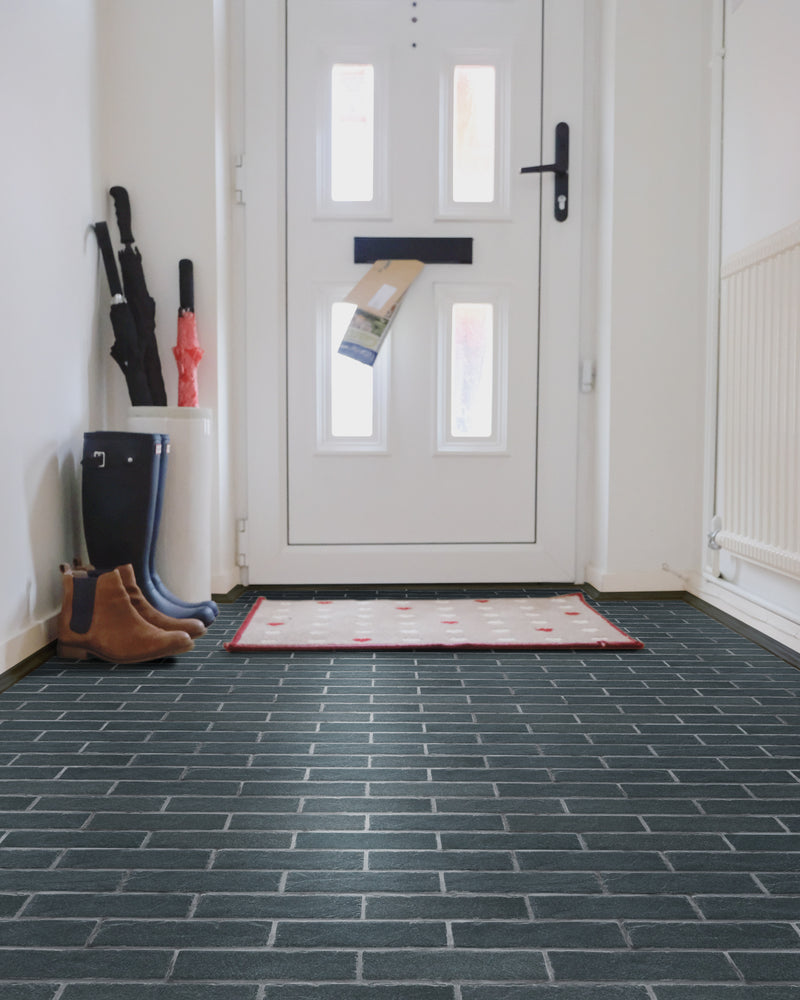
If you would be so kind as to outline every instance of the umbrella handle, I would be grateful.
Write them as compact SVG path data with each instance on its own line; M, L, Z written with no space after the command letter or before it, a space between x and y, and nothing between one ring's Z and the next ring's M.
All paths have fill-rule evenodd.
M122 296L123 292L122 285L117 270L115 257L106 222L97 222L93 227L103 259L110 291L112 297L117 295Z
M194 296L193 263L191 259L181 259L179 262L179 291L180 311L187 311L194 312Z
M126 245L134 243L134 238L132 232L132 222L130 202L127 190L124 187L116 186L110 189L110 194L114 200L116 216L119 229L121 242Z

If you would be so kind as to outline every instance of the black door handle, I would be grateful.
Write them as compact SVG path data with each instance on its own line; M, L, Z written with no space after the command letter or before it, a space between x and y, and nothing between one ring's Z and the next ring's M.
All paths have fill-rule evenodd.
M564 222L568 216L569 176L569 127L567 123L561 122L556 125L555 132L555 162L551 164L525 167L521 168L521 173L534 173L553 172L555 181L554 202L554 216L557 221Z

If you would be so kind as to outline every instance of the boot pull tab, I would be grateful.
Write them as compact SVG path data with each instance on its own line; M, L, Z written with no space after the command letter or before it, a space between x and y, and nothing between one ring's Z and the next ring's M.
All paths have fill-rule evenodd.
M134 465L136 460L134 455L124 455L116 456L112 454L109 458L106 452L97 450L83 456L81 460L81 465L85 468L97 470L110 469L117 469L121 467L129 467Z

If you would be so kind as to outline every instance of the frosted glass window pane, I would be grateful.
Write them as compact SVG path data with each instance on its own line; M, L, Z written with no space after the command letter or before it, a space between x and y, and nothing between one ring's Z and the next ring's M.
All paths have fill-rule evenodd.
M332 69L331 146L331 197L334 202L370 202L373 198L374 146L374 70L372 65L335 64Z
M373 368L337 352L355 308L354 304L338 302L332 305L331 322L331 433L332 437L369 438L373 432Z
M453 91L453 202L492 202L494 198L495 126L495 68L491 66L456 66L454 70Z
M452 308L450 400L450 433L452 437L488 438L492 435L494 330L493 305L485 303L455 303Z

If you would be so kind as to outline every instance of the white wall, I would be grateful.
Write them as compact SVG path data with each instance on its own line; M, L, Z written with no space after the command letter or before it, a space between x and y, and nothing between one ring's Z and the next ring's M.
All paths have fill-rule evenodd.
M78 472L82 433L92 418L89 389L97 383L101 352L95 336L96 246L89 225L98 212L95 96L97 92L95 0L4 0L0 5L0 120L2 179L0 186L0 340L4 357L0 366L0 495L2 555L0 570L0 671L38 650L51 639L51 618L61 604L60 562L70 561L79 547Z
M797 177L800 160L800 117L797 112L797 90L800 78L797 48L800 37L800 4L795 0L742 0L737 4L728 4L725 28L726 59L723 182L722 256L723 260L800 219L800 184Z
M703 422L708 207L707 203L711 5L688 0L607 0L602 9L599 179L596 436L594 496L594 541L585 578L601 590L684 590L688 573L697 567L702 510Z

